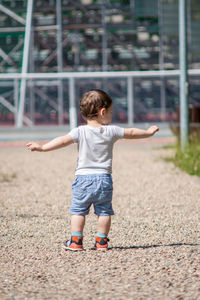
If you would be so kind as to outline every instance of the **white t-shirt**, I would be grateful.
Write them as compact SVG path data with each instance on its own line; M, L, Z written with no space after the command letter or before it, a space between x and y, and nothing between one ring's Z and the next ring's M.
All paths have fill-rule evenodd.
M69 134L72 138L74 142L78 144L78 149L79 153L77 167L74 175L102 174L112 174L112 158L113 146L115 142L119 139L124 137L124 128L112 125L107 125L96 128L85 125L84 126L80 126L71 130Z

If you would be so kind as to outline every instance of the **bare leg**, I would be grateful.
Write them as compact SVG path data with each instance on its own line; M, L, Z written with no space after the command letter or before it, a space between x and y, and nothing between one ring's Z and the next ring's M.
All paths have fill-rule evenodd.
M83 232L83 230L85 223L85 216L83 215L72 215L71 218L71 231L74 232Z
M98 233L104 234L108 234L110 229L111 223L111 216L98 216Z

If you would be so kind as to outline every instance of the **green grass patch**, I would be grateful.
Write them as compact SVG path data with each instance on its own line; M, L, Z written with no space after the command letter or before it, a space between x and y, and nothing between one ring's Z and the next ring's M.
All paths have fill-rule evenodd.
M176 149L177 146L173 144L171 145L165 145L161 148L166 149Z
M17 178L17 174L16 173L8 174L4 173L0 173L0 182L12 182L14 178L15 180Z
M175 156L172 158L168 158L165 160L173 162L177 167L191 175L195 175L200 177L200 139L199 141L195 141L190 143L186 148L184 152L181 151L180 145L177 145L175 151Z

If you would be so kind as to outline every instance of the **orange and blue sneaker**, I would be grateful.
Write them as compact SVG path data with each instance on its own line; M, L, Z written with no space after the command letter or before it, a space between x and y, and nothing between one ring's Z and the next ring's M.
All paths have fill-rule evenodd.
M83 250L83 237L73 236L71 236L71 240L68 240L63 243L65 251L66 250L79 251Z
M94 246L96 250L108 250L108 243L109 239L106 237L98 237L97 235L95 243L95 246Z

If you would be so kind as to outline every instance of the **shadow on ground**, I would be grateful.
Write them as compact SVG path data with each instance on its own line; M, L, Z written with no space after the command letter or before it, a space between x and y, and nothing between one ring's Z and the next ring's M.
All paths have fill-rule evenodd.
M109 250L116 249L122 249L120 250L128 249L126 250L131 249L146 249L150 248L165 247L170 247L187 246L200 246L200 244L188 243L173 243L171 244L159 244L151 245L137 246L133 245L135 246L120 246L110 247Z

